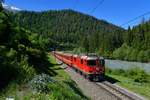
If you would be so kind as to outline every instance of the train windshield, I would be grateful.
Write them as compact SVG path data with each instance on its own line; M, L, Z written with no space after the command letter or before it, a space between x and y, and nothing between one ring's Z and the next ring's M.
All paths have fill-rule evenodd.
M88 66L96 66L96 60L88 60L87 63Z

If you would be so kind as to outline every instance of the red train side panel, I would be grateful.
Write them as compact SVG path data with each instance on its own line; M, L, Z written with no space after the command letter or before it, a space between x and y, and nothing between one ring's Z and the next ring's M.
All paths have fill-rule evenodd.
M103 58L99 58L98 56L85 56L87 55L82 56L70 54L61 52L58 52L54 51L53 54L56 58L60 60L66 64L74 68L75 68L75 70L79 72L86 77L91 80L96 79L103 79L105 72L105 63Z

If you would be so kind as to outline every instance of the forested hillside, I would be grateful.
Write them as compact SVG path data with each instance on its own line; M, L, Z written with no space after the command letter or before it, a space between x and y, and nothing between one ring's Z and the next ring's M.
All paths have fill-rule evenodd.
M13 14L12 19L18 26L23 27L37 33L49 36L53 39L54 42L60 42L57 44L61 44L67 46L68 43L69 47L71 45L73 45L73 47L84 49L83 51L87 51L92 52L99 51L101 47L101 50L111 51L121 46L123 42L122 36L123 36L120 31L124 31L125 30L121 28L107 22L103 20L99 20L91 16L87 15L77 12L70 10L62 10L60 11L54 11L34 12L24 11L17 13Z
M32 94L35 88L37 94L34 93L35 97L40 98L39 93L44 97L48 94L51 98L60 100L61 99L72 98L72 97L76 100L78 100L86 98L81 92L79 93L76 92L78 89L76 85L68 76L59 66L52 56L46 52L50 49L68 50L72 50L76 53L87 52L95 52L101 55L109 58L127 60L131 61L150 62L150 21L143 21L138 25L132 28L129 27L128 30L122 28L114 25L103 20L99 20L91 16L70 10L53 11L35 12L24 11L18 12L10 12L3 9L0 1L0 97L6 97L10 94L16 96L16 94L20 93L21 89L25 92L27 92L26 89L30 87L31 90L29 90L30 98L33 98ZM27 86L25 88L21 87L23 85ZM42 85L40 82L41 78L42 80ZM16 91L19 93L12 93ZM26 96L23 97L26 98Z
M131 29L129 26L128 30L123 34L127 34L124 37L124 43L120 48L116 49L113 53L113 57L119 59L134 61L150 62L150 20L148 21L146 21L142 20L141 24L140 24L136 26Z
M103 20L99 20L91 16L70 10L61 10L59 11L53 11L35 12L23 11L16 13L12 13L12 19L13 23L21 27L23 27L39 34L43 36L44 37L49 37L51 41L50 46L48 47L58 48L61 50L70 50L70 48L75 52L95 52L102 55L106 57L117 59L127 60L134 61L140 61L145 62L150 61L150 41L150 21L145 22L144 20L142 21L140 25L136 26L131 29L130 26L128 30L125 30L122 28L109 23ZM67 47L67 49L64 48Z
M84 96L75 83L64 71L50 54L46 52L48 46L49 48L51 43L52 45L52 40L48 37L45 35L34 33L23 28L18 26L15 26L11 20L10 13L5 11L2 7L1 1L0 3L0 99L4 100L5 99L9 97L19 100L28 100L32 99L41 100L39 99L46 100L50 99L55 100L61 100L73 98L73 100L87 100L89 99L85 96Z
M46 44L50 42L49 41L48 39L36 34L37 33L31 33L31 32L19 27L15 26L11 23L9 14L3 10L3 9L0 3L0 91L6 86L13 80L17 83L21 83L31 79L36 73L37 72L38 73L39 66L43 66L40 64L45 64L46 61L47 63L46 57L46 53L44 48L46 48ZM43 59L40 63L36 62L40 59Z

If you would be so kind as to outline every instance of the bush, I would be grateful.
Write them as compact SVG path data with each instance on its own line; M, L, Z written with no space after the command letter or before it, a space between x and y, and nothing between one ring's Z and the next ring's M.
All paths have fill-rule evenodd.
M137 56L137 61L141 62L145 62L148 61L148 57L147 56L149 55L146 55L146 52L142 50L141 50Z
M135 82L141 82L139 83L148 82L149 81L148 77L150 76L142 69L136 68L134 68L129 70L128 69L127 73L129 77L133 78Z
M126 70L120 69L114 69L106 68L106 73L117 75L119 75L131 78L135 81L133 82L146 83L144 82L149 82L149 78L150 80L149 76L150 77L150 75L149 75L142 69L138 68L134 68Z
M52 91L50 97L51 100L71 100L69 99L74 100L82 100L84 98L84 100L88 100L86 99L88 98L84 97L81 98L81 94L80 96L79 93L75 93L77 92L72 89L74 87L69 87L69 85L67 85L61 82L53 84L49 84L49 87Z
M113 53L113 57L118 59L122 59L123 60L126 56L127 55L126 50L130 49L129 48L127 44L125 42L120 48L116 49Z
M138 49L130 47L126 44L124 43L120 48L116 49L113 53L113 58L124 60L135 61L144 62L148 62L150 59L150 55L149 57L150 53L150 50L144 51L143 50L139 51Z
M144 50L144 54L143 61L146 62L150 62L150 50L146 50L145 52Z
M18 47L18 51L22 53L25 53L26 52L26 48L25 45L21 44L19 44Z
M18 64L18 70L17 68L18 72L18 77L19 81L21 81L25 82L31 79L36 73L34 68L32 67L34 66L29 65L28 62L28 56L21 56L21 59L19 63Z
M53 83L54 81L49 75L45 74L41 74L36 76L29 82L30 89L31 88L33 91L38 92L42 92L46 93L50 92L50 89L48 85L50 84L48 83Z
M9 52L8 51L6 55L9 59L13 60L15 57L16 59L17 51L12 48L11 48Z
M38 49L28 48L27 47L27 51L28 55L30 55L34 56L38 58L44 58L46 54L45 53L45 52Z
M132 51L132 50L131 46L130 48L126 49L126 54L124 60L130 60L131 55Z
M146 57L145 57L147 60L147 62L150 62L150 50L149 50L145 51L145 53Z
M139 52L137 49L135 49L131 48L133 49L129 52L131 52L128 58L128 60L132 61L136 61L137 56Z

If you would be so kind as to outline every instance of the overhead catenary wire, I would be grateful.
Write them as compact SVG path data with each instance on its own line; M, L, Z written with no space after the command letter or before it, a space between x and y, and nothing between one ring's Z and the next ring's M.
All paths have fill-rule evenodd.
M92 13L90 14L94 13L97 8L102 4L104 4L102 3L106 0L100 0L98 4L92 9L90 13Z
M134 18L120 25L122 27L138 19L145 16L150 14L150 11L147 12Z

